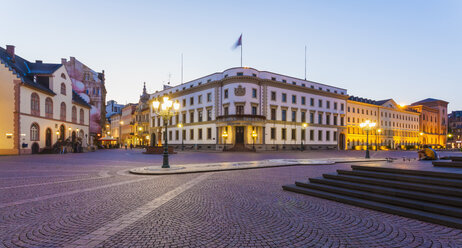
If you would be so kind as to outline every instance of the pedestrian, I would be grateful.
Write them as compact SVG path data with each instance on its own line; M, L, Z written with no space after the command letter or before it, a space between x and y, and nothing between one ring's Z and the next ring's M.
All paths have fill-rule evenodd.
M133 148L133 144L131 142L130 147L131 151Z
M125 142L125 150L127 150L127 144Z

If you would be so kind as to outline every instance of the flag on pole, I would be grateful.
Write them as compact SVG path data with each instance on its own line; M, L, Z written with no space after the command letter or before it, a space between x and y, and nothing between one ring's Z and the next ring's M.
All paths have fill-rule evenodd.
M233 46L232 49L235 49L241 46L242 46L242 33L240 36Z

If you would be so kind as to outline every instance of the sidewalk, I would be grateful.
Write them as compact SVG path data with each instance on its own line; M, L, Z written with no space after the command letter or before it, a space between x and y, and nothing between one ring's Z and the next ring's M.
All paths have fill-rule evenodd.
M366 162L387 161L385 158L377 159L354 158L350 157L339 157L341 158L323 159L274 159L255 161L228 162L214 163L187 164L175 165L171 166L171 168L162 168L159 166L155 166L143 167L132 169L129 172L133 174L146 175L161 175L180 174L221 171L266 168L274 167L295 166L324 165L329 165L337 163Z

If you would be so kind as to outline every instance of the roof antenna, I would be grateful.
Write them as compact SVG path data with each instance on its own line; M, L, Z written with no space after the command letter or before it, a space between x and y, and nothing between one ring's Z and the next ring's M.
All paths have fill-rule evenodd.
M170 85L171 77L171 73L169 73L169 76L168 85Z

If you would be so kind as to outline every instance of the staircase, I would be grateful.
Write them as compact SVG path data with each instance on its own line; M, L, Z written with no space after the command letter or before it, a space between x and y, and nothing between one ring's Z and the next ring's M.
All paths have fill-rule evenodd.
M352 166L352 170L337 170L337 174L324 174L322 178L311 178L305 182L298 181L291 185L284 185L283 189L289 191L318 197L393 214L452 227L462 229L462 173L439 172L389 168L364 166Z
M449 167L458 168L462 168L462 157L450 157L448 158L452 161L433 161L432 164L437 167Z

